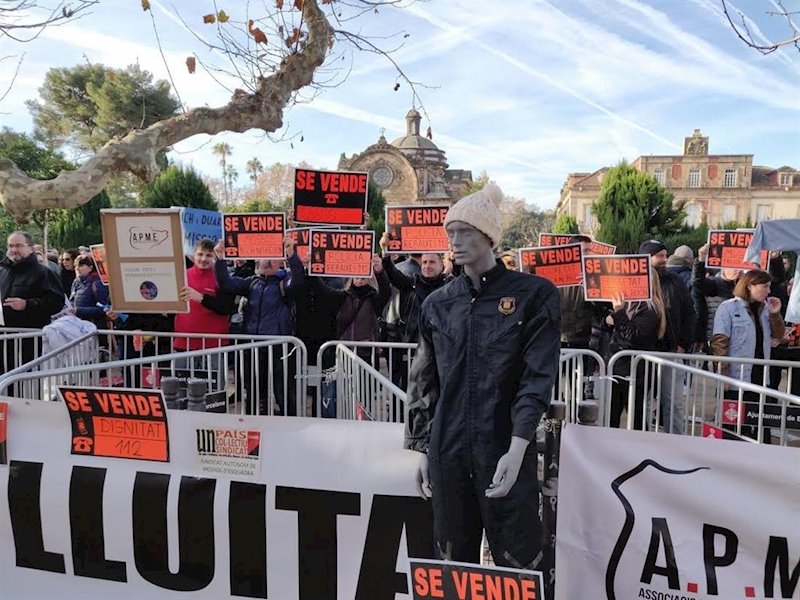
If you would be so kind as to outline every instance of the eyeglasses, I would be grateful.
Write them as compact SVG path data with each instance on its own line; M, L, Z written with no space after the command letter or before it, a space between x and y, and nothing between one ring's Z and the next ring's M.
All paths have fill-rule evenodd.
M8 244L7 247L9 249L17 249L27 247L31 247L31 245L29 244Z

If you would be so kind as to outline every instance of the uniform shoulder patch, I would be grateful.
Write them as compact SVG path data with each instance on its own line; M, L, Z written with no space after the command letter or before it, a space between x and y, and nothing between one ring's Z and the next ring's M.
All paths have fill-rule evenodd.
M512 297L502 297L498 305L498 310L501 314L506 315L510 315L514 313L516 309L516 298Z

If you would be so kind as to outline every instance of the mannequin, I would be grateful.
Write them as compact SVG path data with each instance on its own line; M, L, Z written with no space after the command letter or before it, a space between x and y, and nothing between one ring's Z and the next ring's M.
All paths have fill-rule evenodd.
M530 445L540 418L547 409L558 366L560 331L560 301L555 287L543 278L507 270L492 252L502 236L498 206L503 194L491 183L482 190L457 202L448 213L445 226L456 264L463 267L463 275L430 295L421 312L419 349L412 365L405 447L418 452L417 487L421 496L433 500L435 544L440 559L479 563L481 536L485 529L496 565L535 569L541 557L541 539L538 512L538 480L535 444Z

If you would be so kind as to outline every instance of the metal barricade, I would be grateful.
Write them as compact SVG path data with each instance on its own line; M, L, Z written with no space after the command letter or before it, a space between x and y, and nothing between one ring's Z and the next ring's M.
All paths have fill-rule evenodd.
M336 348L336 417L344 419L372 420L386 422L403 422L405 418L406 393L395 385L381 372L343 344L338 344ZM318 414L322 414L321 408L318 404Z
M578 422L578 409L585 400L596 400L602 413L605 403L606 365L601 356L591 349L561 349L557 382L551 395L551 403L562 402L567 406L566 422L571 423Z
M717 428L726 427L740 436L744 430L748 435L744 440L762 442L764 435L779 431L780 444L786 445L793 436L787 430L800 430L800 397L727 376L717 371L732 363L762 364L766 369L770 366L799 368L795 362L665 353L644 353L633 351L624 351L614 355L609 361L608 372L612 373L617 362L625 357L631 360L630 375L613 377L622 387L612 393L610 381L606 393L610 400L615 392L617 401L622 400L627 408L627 420L622 426L647 430L657 430L690 435L702 435L703 424ZM637 404L640 408L640 422L634 422ZM607 411L604 424L608 426L611 411ZM673 393L664 394L665 389Z
M0 380L0 394L27 389L33 393L24 396L33 399L54 400L56 385L68 385L110 387L159 388L161 378L167 376L176 377L184 382L190 379L205 379L211 382L213 391L224 395L225 412L244 414L296 414L306 416L305 380L296 376L304 370L306 355L305 346L298 338L277 336L254 339L249 336L220 336L229 339L236 339L242 343L181 352L164 352L84 366L78 369L66 368L44 371L18 373ZM147 336L149 332L121 332L124 339L127 334ZM162 339L170 340L170 334L158 334ZM29 382L39 379L40 383L35 386ZM233 374L234 380L229 380L229 374Z
M5 374L21 366L39 356L42 351L44 334L41 329L28 329L0 328L0 373Z

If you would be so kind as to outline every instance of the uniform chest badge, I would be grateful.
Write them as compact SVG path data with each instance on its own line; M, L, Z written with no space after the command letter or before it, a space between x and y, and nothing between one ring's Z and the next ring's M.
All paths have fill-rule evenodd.
M510 315L514 313L516 309L516 299L513 297L505 297L501 298L498 306L498 310L501 314L506 315Z

